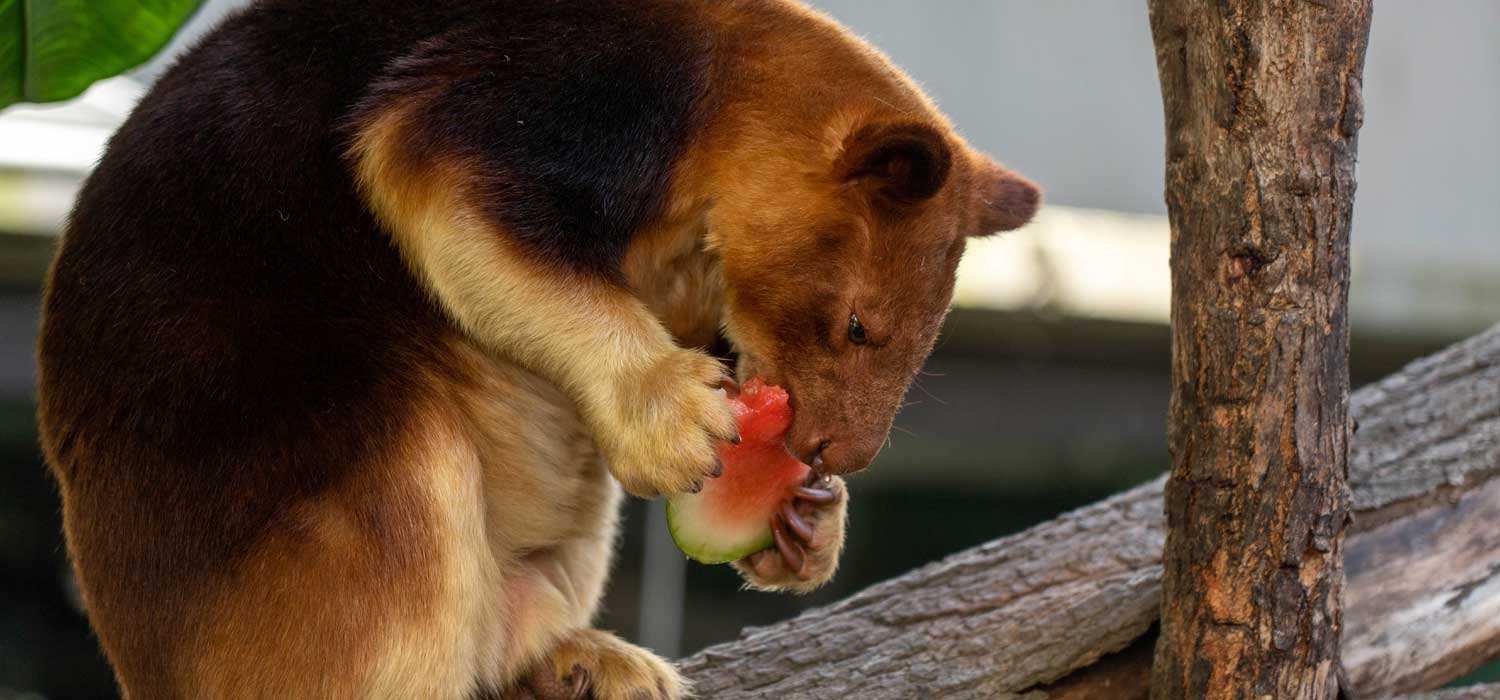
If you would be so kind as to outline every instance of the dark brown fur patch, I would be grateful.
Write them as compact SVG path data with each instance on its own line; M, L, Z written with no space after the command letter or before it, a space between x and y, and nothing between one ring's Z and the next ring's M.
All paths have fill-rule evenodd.
M791 446L802 453L830 438L829 469L863 468L878 449L907 385L934 343L965 236L987 225L1016 226L1035 210L1035 188L971 152L905 76L852 36L799 5L771 0L546 0L326 0L265 0L228 20L164 76L118 133L80 196L46 291L40 352L40 418L47 457L62 488L66 532L93 624L127 691L136 697L192 696L202 672L236 687L263 681L262 693L312 682L319 665L352 688L380 627L346 619L353 609L410 611L431 587L434 526L402 493L415 468L404 448L428 408L452 403L474 348L403 261L357 187L349 152L364 128L385 117L401 117L398 174L458 178L466 207L487 220L475 230L510 236L558 289L601 276L618 292L644 275L666 303L655 310L682 337L708 339L723 284L732 332L753 369L791 387L797 417ZM916 123L918 152L902 146L860 176L898 177L902 207L878 207L836 167L842 149L862 126ZM657 259L692 267L688 288L711 299L672 300L673 272L650 265ZM851 348L846 315L858 311L871 342ZM694 237L708 226L713 250Z
M639 230L661 213L674 167L711 107L706 85L711 47L687 30L689 15L673 3L597 0L593 2L508 3L503 11L476 15L461 26L427 39L387 70L356 109L351 124L365 125L393 105L407 105L401 153L413 160L447 158L466 163L467 189L485 214L547 263L567 262L593 273L615 278L627 244Z
M48 284L40 349L40 417L47 454L64 492L65 527L93 624L126 687L139 697L172 697L191 628L204 623L192 602L230 582L271 544L296 537L295 512L336 493L371 544L370 561L399 572L418 525L372 498L371 480L391 465L393 440L434 390L429 378L453 371L448 339L456 332L419 286L358 194L345 155L359 108L378 108L382 93L443 86L419 121L413 148L455 152L478 160L474 186L491 212L550 260L600 272L616 262L627 239L658 204L702 88L693 73L701 59L691 28L673 20L673 2L647 3L630 12L622 2L299 2L272 0L229 19L164 76L118 133L79 198ZM313 569L257 569L293 576L322 576ZM305 618L335 599L309 598ZM307 656L331 652L308 637Z

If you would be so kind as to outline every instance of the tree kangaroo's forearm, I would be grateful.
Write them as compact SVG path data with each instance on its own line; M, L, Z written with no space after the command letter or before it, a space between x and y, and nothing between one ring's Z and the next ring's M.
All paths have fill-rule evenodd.
M357 176L366 197L421 282L465 333L490 351L522 364L561 387L577 404L617 477L630 492L645 496L692 490L716 465L715 442L735 436L735 422L721 396L713 392L724 371L717 361L698 351L681 349L646 305L623 286L589 273L568 269L567 262L531 256L499 224L469 203L464 166L398 157L402 112L394 109L362 131L353 151ZM681 437L701 433L700 440Z
M466 204L462 169L439 163L415 170L393 153L402 114L394 110L363 131L356 147L358 177L366 195L405 258L439 302L465 332L489 349L523 364L565 388L584 408L606 399L608 378L638 374L676 349L668 333L641 302L618 284L529 258L506 233Z
M624 289L583 274L548 269L525 258L515 245L469 216L460 215L437 223L400 243L403 253L421 274L428 289L465 332L490 351L520 363L561 386L588 413L618 400L617 392L639 384L652 369L679 351L667 331L641 302Z

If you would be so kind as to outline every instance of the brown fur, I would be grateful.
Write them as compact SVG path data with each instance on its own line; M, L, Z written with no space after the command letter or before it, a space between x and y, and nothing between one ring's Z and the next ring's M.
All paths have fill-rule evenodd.
M709 131L715 159L699 182L717 184L708 226L710 247L718 254L728 300L725 326L741 355L741 372L759 374L790 389L795 416L788 448L810 460L825 441L822 458L828 472L847 473L867 466L883 443L895 411L914 373L930 351L951 296L954 273L966 237L1015 227L1027 221L1040 203L1036 187L970 149L907 77L868 46L810 9L788 5L748 21L723 20L741 34L723 80L740 87ZM874 146L862 141L889 125L919 128L946 150L948 175L935 194L917 202L883 201L879 174L849 180L848 173L859 172L857 153L869 153ZM856 311L872 335L868 347L850 347L841 320ZM731 17L748 3L734 2L714 6ZM786 85L800 82L822 90L787 90Z
M874 459L910 380L930 350L947 307L964 238L1024 224L1039 203L1035 187L969 148L900 70L829 20L793 2L640 0L620 40L663 53L691 84L661 103L678 129L646 136L648 143L595 143L598 162L551 161L556 134L521 149L522 125L477 120L451 110L508 108L454 97L499 89L485 63L503 55L467 0L450 0L424 15L366 26L371 33L432 21L400 46L350 57L373 72L357 90L331 79L327 101L291 90L281 98L317 113L290 115L286 123L327 125L304 138L199 138L233 160L244 147L272 149L263 176L222 182L218 172L154 189L151 173L191 167L187 146L159 145L153 127L207 111L209 124L233 123L214 98L176 100L223 63L254 92L243 113L275 101L276 66L245 78L232 50L251 53L268 12L319 13L319 7L274 3L231 21L224 40L183 61L124 129L84 195L50 283L41 354L44 443L63 492L65 528L93 623L128 696L146 698L565 696L580 686L598 700L680 698L686 685L662 659L589 627L607 578L621 489L643 496L683 493L715 468L715 447L735 426L716 384L724 368L704 351L722 332L734 346L741 378L758 374L791 390L795 418L788 447L831 474L856 472ZM801 576L772 549L735 564L755 588L807 592L832 577L842 545L847 493L836 476L837 501L796 506L816 528ZM566 186L551 191L508 169L512 155L555 169ZM192 212L219 213L210 203L233 214L201 232ZM847 337L851 311L869 331L864 345ZM139 201L185 205L140 219ZM567 227L580 220L612 231L595 239ZM283 206L284 240L274 218L242 223ZM604 6L558 4L589 19ZM410 11L382 0L369 16ZM575 190L608 206L566 200ZM328 19L281 27L340 27ZM177 233L153 240L153 225Z

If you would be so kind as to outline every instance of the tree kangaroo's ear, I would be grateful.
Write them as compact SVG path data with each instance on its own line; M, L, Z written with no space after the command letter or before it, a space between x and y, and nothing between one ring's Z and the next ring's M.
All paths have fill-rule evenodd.
M975 223L973 228L965 233L972 236L982 236L1015 229L1030 221L1040 206L1042 195L1038 186L1026 178L985 157L976 169L975 185L972 189L972 215L968 218Z
M917 204L930 198L938 192L948 179L952 164L952 153L945 137L930 126L917 122L888 122L864 125L846 138L836 165L835 175L848 184L866 189L878 204L899 208Z

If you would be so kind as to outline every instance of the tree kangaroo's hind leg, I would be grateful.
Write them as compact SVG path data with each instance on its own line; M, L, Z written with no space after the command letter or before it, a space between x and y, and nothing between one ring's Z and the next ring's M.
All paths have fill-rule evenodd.
M461 424L442 403L423 401L384 451L351 471L358 476L337 488L290 504L238 565L192 606L194 617L172 662L182 682L180 693L161 697L208 698L423 698L463 700L474 692L486 662L477 625L492 604L490 592L507 586L501 570L472 555L471 541L481 540L484 526L478 454L465 442Z
M618 502L618 489L608 483L612 496L605 500L610 522L593 537L576 540L526 562L529 578L537 584L528 594L533 605L546 599L542 605L563 612L555 618L556 629L543 631L550 640L503 697L504 699L567 700L590 697L599 700L676 700L685 692L685 684L672 665L648 651L619 639L615 634L589 627L607 580L616 528L614 515Z
M459 351L467 370L449 395L457 398L481 465L486 530L480 539L486 546L468 550L473 569L493 564L503 575L495 589L478 591L490 604L487 619L479 620L481 647L497 651L480 670L482 687L503 700L517 696L574 700L575 687L590 691L596 700L676 699L680 685L672 667L644 650L630 646L606 633L588 629L602 598L616 541L621 491L610 477L573 403L555 386L507 362L492 360L470 346Z

